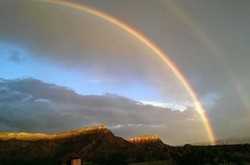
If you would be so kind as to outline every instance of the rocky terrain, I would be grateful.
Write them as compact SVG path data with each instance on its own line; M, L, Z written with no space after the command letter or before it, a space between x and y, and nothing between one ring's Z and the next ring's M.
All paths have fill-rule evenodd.
M238 163L250 163L250 144L232 145L204 146L197 146L187 145L180 147L171 146L164 144L158 136L154 135L147 135L135 137L127 140L116 136L104 125L99 126L88 127L77 130L67 132L52 134L41 134L19 133L0 133L0 165L19 164L49 164L53 165L70 164L72 159L80 158L84 164L125 164L139 162L148 162L164 160L168 160L169 164L209 164Z

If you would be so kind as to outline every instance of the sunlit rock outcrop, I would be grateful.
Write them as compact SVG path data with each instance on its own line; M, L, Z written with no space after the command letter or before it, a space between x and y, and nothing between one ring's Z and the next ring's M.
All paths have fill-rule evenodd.
M159 137L160 136L154 135L142 135L144 136L139 136L128 139L129 142L137 144L138 143L148 143L157 142L161 141Z
M64 132L52 134L34 133L28 133L22 132L16 133L10 132L12 133L5 132L7 133L1 133L0 136L0 140L11 140L9 139L24 140L32 141L41 140L53 140L67 138L81 135L88 134L97 133L101 133L110 132L110 131L107 126L103 125L96 125L98 126L93 126L82 128L80 129L67 132Z

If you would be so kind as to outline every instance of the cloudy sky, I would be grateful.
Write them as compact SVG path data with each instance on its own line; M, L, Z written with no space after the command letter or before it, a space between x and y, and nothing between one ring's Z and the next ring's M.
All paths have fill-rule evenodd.
M20 131L48 133L75 129L90 125L107 124L116 135L127 138L143 134L158 134L165 143L176 145L181 144L208 141L208 137L203 123L193 104L192 100L182 84L168 66L148 47L131 34L105 20L80 10L48 2L23 0L25 1L0 1L0 132ZM209 0L173 0L109 0L105 1L97 0L78 0L69 2L90 7L107 14L134 28L158 46L178 67L194 89L202 102L217 138L250 137L248 126L250 122L250 78L249 74L250 66L250 24L249 17L250 0Z

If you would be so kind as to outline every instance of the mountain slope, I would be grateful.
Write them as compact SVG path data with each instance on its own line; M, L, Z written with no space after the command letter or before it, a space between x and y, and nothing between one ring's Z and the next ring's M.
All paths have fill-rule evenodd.
M117 164L121 164L121 161L125 162L129 160L133 162L140 161L156 160L165 158L168 153L167 151L169 147L162 142L158 136L146 136L140 137L142 144L132 140L128 141L120 137L115 136L106 126L102 125L98 126L94 126L72 131L53 134L44 134L38 133L34 134L28 133L0 133L0 162L5 162L2 164L37 164L39 161L43 164L60 164L64 162L68 163L75 158L81 158L83 162L95 162L98 164L102 162L106 162L114 164L114 161L118 161ZM43 161L47 159L47 163ZM138 140L138 137L133 138Z
M147 135L131 138L128 141L120 137L115 136L105 125L88 127L72 131L53 134L41 134L19 133L0 133L0 165L24 165L22 164L31 165L31 164L38 165L55 165L70 164L71 159L80 158L85 163L91 164L114 165L128 164L130 162L139 162L165 160L174 164L245 164L250 163L250 144L221 145L213 146L200 146L188 145L175 147L164 144L158 136L154 135Z
M9 160L18 161L20 160L27 161L45 159L56 158L60 162L66 162L74 158L80 158L85 161L90 161L94 159L97 155L105 154L109 154L118 151L122 151L127 154L130 154L136 147L135 145L119 137L114 136L112 132L108 130L106 126L96 126L90 127L73 131L49 135L45 134L39 134L17 133L0 133L0 158L1 162Z

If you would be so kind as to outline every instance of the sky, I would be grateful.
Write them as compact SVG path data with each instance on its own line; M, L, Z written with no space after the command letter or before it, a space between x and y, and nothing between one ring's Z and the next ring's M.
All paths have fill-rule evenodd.
M203 123L189 94L181 82L167 65L145 44L123 29L105 20L83 11L48 2L26 1L0 1L0 132L42 132L49 133L74 129L97 124L106 124L116 135L126 138L146 134L158 134L166 144L177 145L208 141L208 136ZM187 1L179 0L125 0L76 0L68 2L87 6L114 17L139 32L146 37L164 52L176 65L186 78L200 99L217 138L250 137L248 126L250 122L250 78L249 74L250 48L249 12L250 0L223 0L219 1L191 0Z

